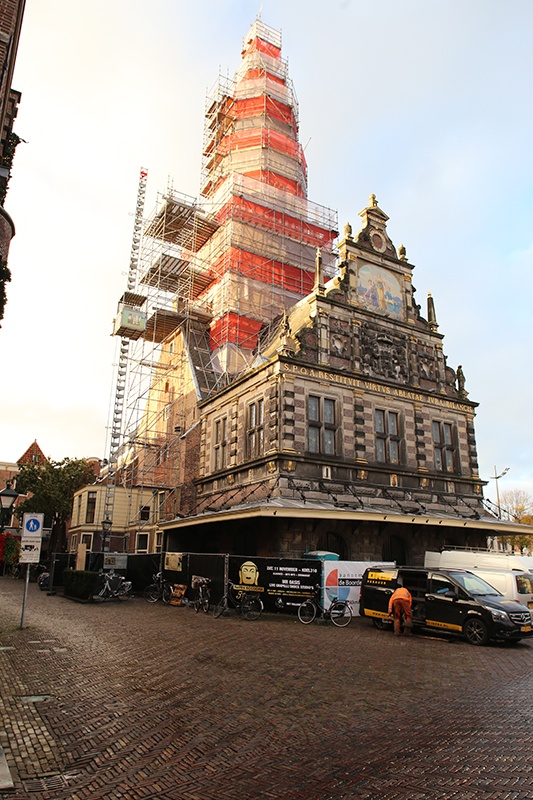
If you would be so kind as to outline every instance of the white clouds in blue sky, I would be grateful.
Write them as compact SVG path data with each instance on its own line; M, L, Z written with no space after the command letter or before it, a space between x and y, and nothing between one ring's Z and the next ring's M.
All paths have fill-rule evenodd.
M329 0L264 0L261 19L283 31L283 49L300 104L300 137L309 163L309 199L338 209L341 229L347 220L357 229L358 214L372 191L390 218L389 232L396 245L403 243L415 268L414 281L423 310L428 289L433 293L449 366L463 365L470 397L480 403L476 424L482 478L508 466L512 467L499 488L523 487L533 493L531 327L533 231L533 113L531 105L533 4L527 0L503 3L492 0ZM198 193L206 89L215 82L220 69L231 76L239 64L241 41L262 5L248 0L94 0L88 4L65 0L28 0L13 84L23 95L15 130L29 143L18 146L6 207L17 227L9 261L13 275L0 340L5 366L0 429L1 458L16 460L35 437L52 458L106 455L106 429L116 343L109 334L118 299L125 289L139 167L149 168L147 213L168 184L192 196ZM493 480L485 493L494 499Z

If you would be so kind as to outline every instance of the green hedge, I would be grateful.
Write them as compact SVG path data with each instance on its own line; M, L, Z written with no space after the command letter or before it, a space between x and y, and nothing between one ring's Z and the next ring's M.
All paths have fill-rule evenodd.
M98 573L84 570L77 571L75 570L65 570L63 573L63 579L64 595L75 599L84 600L91 600L95 591L98 580Z

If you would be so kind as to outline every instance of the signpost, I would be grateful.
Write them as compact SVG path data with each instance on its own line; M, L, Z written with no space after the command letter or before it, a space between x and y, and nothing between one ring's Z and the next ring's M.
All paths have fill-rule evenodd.
M23 524L22 528L20 562L26 564L26 576L20 627L22 629L23 627L29 580L29 574L30 564L38 564L40 559L44 518L44 514L25 513L23 516Z

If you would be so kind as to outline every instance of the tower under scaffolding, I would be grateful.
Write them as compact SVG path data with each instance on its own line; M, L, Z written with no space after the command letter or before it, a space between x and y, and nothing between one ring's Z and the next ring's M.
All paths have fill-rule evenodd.
M180 509L179 494L186 489L186 470L181 455L182 443L199 421L199 403L238 378L244 371L261 361L260 337L272 324L278 324L284 312L313 289L317 248L326 274L335 266L336 212L307 200L307 165L298 137L298 105L285 60L281 58L281 33L256 20L243 42L242 62L233 79L220 78L207 97L200 200L169 190L158 198L155 209L142 223L142 236L138 242L139 228L135 227L133 252L138 253L138 265L119 304L114 333L122 338L110 461L110 497L114 484L141 489L141 499L130 512L129 533L156 526L158 520L173 518ZM112 505L106 501L106 513L112 520Z

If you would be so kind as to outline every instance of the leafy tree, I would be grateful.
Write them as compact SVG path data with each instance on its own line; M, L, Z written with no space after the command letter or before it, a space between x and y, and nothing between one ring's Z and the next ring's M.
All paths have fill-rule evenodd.
M29 494L28 498L18 505L16 512L20 518L27 512L44 514L45 527L51 527L50 554L63 551L66 539L66 524L71 517L74 493L84 486L95 482L94 472L90 464L84 459L77 460L66 458L59 462L51 460L36 464L21 464L17 479L17 490L24 494Z

